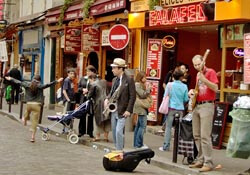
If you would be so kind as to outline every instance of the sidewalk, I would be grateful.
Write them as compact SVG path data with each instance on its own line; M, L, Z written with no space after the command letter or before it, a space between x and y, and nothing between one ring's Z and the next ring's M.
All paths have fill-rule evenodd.
M186 165L182 165L182 160L183 156L178 154L178 159L177 163L172 163L172 154L173 148L171 147L169 152L162 152L157 149L163 144L163 136L157 135L156 136L156 132L160 129L160 126L147 126L147 132L144 137L144 143L148 146L155 151L155 157L151 160L151 164L165 169L171 170L177 173L182 174L188 175L195 174L220 175L235 175L240 172L242 172L250 167L250 160L239 159L235 159L226 157L225 149L218 150L214 149L213 152L213 157L215 165L222 164L222 169L205 173L199 173L197 169L191 169ZM90 137L86 136L80 138L80 143L85 145L90 146L96 145L98 149L103 149L105 148L114 149L114 146L112 142L112 135L110 132L109 137L110 142L91 142ZM0 114L4 115L21 122L19 118L20 110L20 105L12 105L11 113L8 112L8 106L3 98L3 107L1 111L0 109ZM62 112L62 107L57 107L53 110L49 110L45 105L43 114L42 123L43 124L39 125L41 129L55 122L47 119L47 115L54 115L58 112ZM133 132L128 132L128 130L125 134L125 151L133 150ZM60 133L63 125L57 124L53 129L51 138L52 140L56 133ZM74 128L77 132L78 121L77 118L74 122ZM70 143L65 141L65 145ZM173 143L173 140L170 142ZM39 132L36 134L40 134ZM63 135L65 138L67 137ZM25 104L24 107L25 110Z

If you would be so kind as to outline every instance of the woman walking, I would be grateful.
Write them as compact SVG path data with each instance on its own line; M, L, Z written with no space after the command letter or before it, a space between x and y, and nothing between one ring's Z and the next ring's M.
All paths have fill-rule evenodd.
M143 136L146 128L147 120L148 109L152 104L152 99L150 94L152 86L149 84L146 85L146 73L142 71L140 71L136 76L135 82L136 92L136 101L134 106L133 113L137 114L138 116L138 120L135 127L134 134L134 147L137 148L142 148L146 147L143 142Z
M44 97L43 92L44 89L49 87L55 84L56 83L60 82L64 79L62 78L47 84L41 84L41 77L38 75L36 75L32 78L34 79L30 82L23 81L23 82L20 81L11 77L5 77L5 78L13 83L23 86L25 89L25 99L27 103L26 108L24 115L24 116L22 119L24 125L27 125L27 120L29 120L31 118L31 126L30 130L32 133L31 137L30 142L35 142L35 136L37 128L41 106ZM33 114L32 117L31 116L30 118L31 113Z
M170 147L171 134L171 130L175 114L179 114L181 118L183 115L184 107L184 103L187 102L188 102L188 90L187 85L181 82L181 78L182 78L184 74L183 73L180 69L181 68L176 68L174 72L173 73L174 82L172 82L168 83L165 90L164 97L168 95L169 97L169 108L166 126L165 131L164 143L162 147L159 148L160 151L169 151Z

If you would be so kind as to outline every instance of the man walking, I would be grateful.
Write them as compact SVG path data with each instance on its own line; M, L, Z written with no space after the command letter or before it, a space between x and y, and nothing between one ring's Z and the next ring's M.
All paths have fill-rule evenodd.
M18 104L19 96L20 89L20 85L19 84L11 83L12 90L11 93L11 102L13 105L15 101L16 104ZM21 72L18 70L18 66L16 63L11 70L10 69L9 76L16 79L20 81L22 80Z
M115 77L112 82L112 86L111 91L108 97L109 98L105 100L105 108L107 108L107 104L108 104L110 99L114 99L112 101L117 104L117 109L113 112L111 112L111 120L113 139L116 149L117 150L123 150L124 146L124 134L125 124L126 118L130 116L132 114L135 101L136 97L135 84L133 78L131 78L127 75L126 75L124 71L127 66L125 60L124 60L120 58L115 58L113 62L113 64L112 65L111 63L112 71Z
M213 169L212 152L212 145L211 138L212 126L214 111L214 101L216 96L216 92L218 89L218 79L216 73L213 69L205 67L202 55L195 55L192 60L195 69L198 71L196 79L198 87L197 101L196 106L193 111L192 126L193 130L193 134L198 151L197 162L189 166L191 168L200 168L199 171L204 172L210 171ZM194 89L189 90L189 96L194 96Z

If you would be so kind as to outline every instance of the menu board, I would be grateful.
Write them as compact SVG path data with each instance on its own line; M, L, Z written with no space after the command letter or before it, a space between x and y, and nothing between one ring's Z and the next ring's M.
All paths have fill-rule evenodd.
M250 84L250 33L246 33L245 35L244 33L244 84Z
M153 100L153 104L148 110L147 120L152 121L157 121L157 112L158 114L157 110L158 112L157 106L158 108L158 97L159 81L157 80L147 80L147 83L150 83L152 85L151 94Z
M65 29L65 44L64 51L67 52L72 52L74 53L81 52L81 26L76 26L72 27L70 26L66 26Z
M162 50L162 43L161 39L148 39L147 59L147 65L146 72L147 78L154 79L160 79L161 75L161 68Z
M215 108L213 120L212 135L212 144L214 148L220 149L221 147L224 134L225 127L226 121L226 119L228 115L228 111L229 105L228 103L220 102L216 102L215 104Z
M83 25L82 28L82 49L83 53L85 51L93 51L98 52L100 48L100 33L98 28L91 27L93 26L91 25Z

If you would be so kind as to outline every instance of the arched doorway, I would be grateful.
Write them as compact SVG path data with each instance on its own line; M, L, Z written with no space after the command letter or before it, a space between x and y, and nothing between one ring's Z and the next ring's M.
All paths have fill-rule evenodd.
M88 56L88 57L87 61L88 59L87 63L89 63L86 65L93 65L96 69L97 71L99 67L98 63L99 59L98 61L98 56L96 52L90 52Z

